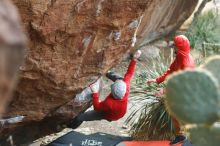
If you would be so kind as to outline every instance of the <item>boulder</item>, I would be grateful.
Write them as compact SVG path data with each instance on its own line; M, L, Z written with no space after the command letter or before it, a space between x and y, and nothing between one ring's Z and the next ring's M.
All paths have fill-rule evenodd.
M20 143L33 140L39 137L62 129L64 125L79 113L87 109L90 105L90 103L80 106L73 103L74 96L114 66L119 63L124 54L132 52L137 48L144 44L173 32L191 15L196 5L198 0L136 0L53 0L13 0L20 11L25 29L29 39L28 53L25 59L25 64L21 68L21 77L12 101L5 115L9 117L24 116L24 121L2 127L2 131L0 135L3 139L12 134L15 142Z

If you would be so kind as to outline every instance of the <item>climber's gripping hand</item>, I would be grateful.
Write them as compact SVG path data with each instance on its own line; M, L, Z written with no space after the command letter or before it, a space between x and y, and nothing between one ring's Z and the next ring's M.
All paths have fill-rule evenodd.
M98 86L94 83L90 85L90 90L91 88L92 93L98 93L99 89L98 90Z
M133 59L137 60L141 55L142 52L139 50L137 50L133 56Z

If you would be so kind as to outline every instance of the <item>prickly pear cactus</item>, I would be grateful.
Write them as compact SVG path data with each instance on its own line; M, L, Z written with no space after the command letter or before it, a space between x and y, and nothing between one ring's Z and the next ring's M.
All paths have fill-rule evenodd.
M218 81L220 84L220 56L219 55L217 56L210 57L208 60L207 58L207 61L200 67L207 70L211 72Z
M183 72L177 73L171 76L167 83L166 91L167 93L167 100L166 105L171 114L175 116L185 124L194 124L192 123L204 124L208 123L209 124L214 123L218 118L218 109L220 109L220 98L218 88L218 84L213 76L208 72L204 70L196 70L192 71L188 70Z
M185 126L189 131L190 138L194 146L220 146L220 125L214 122L220 121L220 75L220 56L210 57L199 69L194 70L190 70L177 73L170 76L167 82L166 91L166 105L171 115L175 116L178 120L183 122Z

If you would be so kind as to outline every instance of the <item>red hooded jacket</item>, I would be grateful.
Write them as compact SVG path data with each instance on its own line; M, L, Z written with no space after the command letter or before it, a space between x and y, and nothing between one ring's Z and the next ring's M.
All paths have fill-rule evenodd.
M135 68L136 64L136 61L134 60L132 60L129 65L128 69L123 79L126 84L126 92L124 96L121 100L117 99L114 99L111 93L107 96L105 100L101 102L99 102L99 94L97 93L93 93L93 105L95 110L101 112L103 112L106 120L111 121L115 121L123 117L125 114L127 110L127 106L128 98L130 90L130 81L134 73Z
M190 54L190 43L188 39L183 35L179 35L174 38L174 43L177 48L177 54L175 59L171 65L170 66L168 70L161 76L156 79L156 82L159 84L164 81L167 77L167 76L176 71L181 70L188 68L194 68L195 66L194 60Z

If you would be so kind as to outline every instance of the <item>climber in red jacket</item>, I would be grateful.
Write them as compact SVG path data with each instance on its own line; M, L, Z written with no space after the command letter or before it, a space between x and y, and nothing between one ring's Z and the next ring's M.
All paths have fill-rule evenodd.
M179 35L174 38L174 47L176 55L175 59L166 72L161 76L155 79L148 80L147 82L148 84L155 83L159 84L163 82L168 76L174 72L182 70L189 68L194 68L195 66L194 60L190 54L190 43L186 36L182 35ZM171 145L173 145L183 141L187 138L181 134L180 131L180 125L178 121L174 118L173 119L177 137L171 142ZM158 94L163 94L164 90L162 90L161 93Z
M100 120L104 119L108 121L115 121L121 118L126 114L127 108L128 98L130 90L130 81L134 73L137 59L139 58L141 54L140 50L138 50L134 55L134 56L130 63L127 71L123 78L116 74L112 72L109 72L105 75L114 82L111 86L111 93L106 97L104 101L99 101L99 95L98 91L99 89L94 84L90 85L90 87L92 91L93 102L94 110L91 110L81 114L75 118L74 117L73 121L67 126L74 129L78 127L83 121L89 121Z

